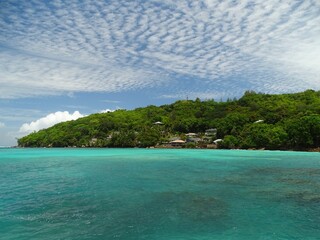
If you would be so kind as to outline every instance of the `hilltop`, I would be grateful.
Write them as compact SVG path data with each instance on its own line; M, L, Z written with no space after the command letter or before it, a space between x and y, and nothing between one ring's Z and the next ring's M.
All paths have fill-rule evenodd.
M74 121L59 123L52 127L32 133L18 140L18 146L23 147L145 147L160 146L169 142L174 139L189 140L181 147L206 147L217 139L223 139L218 144L218 148L241 148L246 149L250 148L283 149L303 149L316 148L320 146L320 91L308 90L304 92L291 94L265 94L248 91L239 99L228 100L224 102L217 102L213 100L181 100L168 105L156 106L149 106L132 110L118 110L114 112L93 114ZM211 129L215 134L205 134L207 129ZM186 136L187 132L196 134L191 136Z

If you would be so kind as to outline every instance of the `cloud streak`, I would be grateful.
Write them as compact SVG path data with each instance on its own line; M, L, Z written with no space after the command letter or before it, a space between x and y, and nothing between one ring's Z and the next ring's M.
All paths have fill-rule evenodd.
M308 88L320 89L320 23L320 2L315 0L283 2L274 0L266 1L259 0L225 1L208 0L204 1L183 0L179 1L111 1L85 2L76 0L43 2L35 1L4 3L0 23L2 27L0 31L0 83L2 87L0 93L1 98L15 98L40 95L64 94L68 92L92 91L115 92L159 87L159 95L203 94L218 93L225 95L250 89L266 92L279 92L298 91ZM191 85L198 87L187 88L185 79L193 79Z
M95 64L90 64L81 62L61 61L51 58L40 56L33 56L27 53L21 53L21 51L15 51L5 50L0 53L0 82L3 86L0 91L2 98L11 98L41 95L56 95L63 92L67 94L71 91L80 92L104 92L102 91L112 92L127 91L125 90L144 88L154 84L155 74L147 70L142 70L130 68L116 67L115 66L111 69L103 65Z

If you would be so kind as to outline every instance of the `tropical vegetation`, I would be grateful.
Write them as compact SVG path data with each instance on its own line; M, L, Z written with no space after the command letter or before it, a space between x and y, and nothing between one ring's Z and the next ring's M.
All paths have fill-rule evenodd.
M74 121L63 122L49 128L32 133L18 140L18 146L23 147L143 147L160 146L169 142L174 137L186 140L186 133L196 133L201 141L187 144L183 147L205 147L216 139L222 139L218 144L218 148L261 149L302 149L316 148L320 146L320 91L308 90L300 93L288 94L265 94L248 91L239 99L230 99L226 101L204 100L180 100L172 104L157 106L149 106L132 110L118 110L114 112L93 114ZM209 138L205 138L205 131L212 128L217 129L217 133Z

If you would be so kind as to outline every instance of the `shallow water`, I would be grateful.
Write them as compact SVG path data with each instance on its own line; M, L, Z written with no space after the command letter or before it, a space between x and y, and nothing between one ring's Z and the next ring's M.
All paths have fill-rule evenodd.
M0 239L136 239L184 239L188 240L239 239L320 239L320 153L253 151L191 150L125 149L0 149Z

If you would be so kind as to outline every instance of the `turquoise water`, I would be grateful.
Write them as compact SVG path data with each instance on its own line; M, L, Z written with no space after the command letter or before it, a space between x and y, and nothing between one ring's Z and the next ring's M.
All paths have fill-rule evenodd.
M137 240L142 239L169 240L256 239L320 239L320 153L253 151L123 149L0 149L0 239L120 239Z

